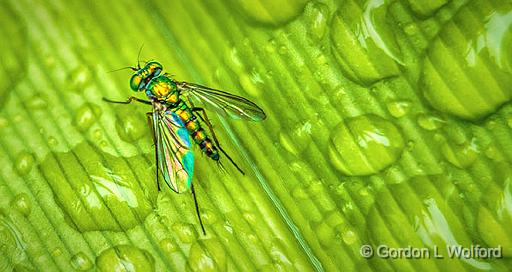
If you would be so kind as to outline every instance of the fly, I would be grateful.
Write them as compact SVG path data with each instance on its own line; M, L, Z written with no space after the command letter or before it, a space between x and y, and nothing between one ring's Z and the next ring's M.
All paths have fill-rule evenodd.
M131 96L125 101L115 101L103 98L106 102L122 104L128 104L134 101L152 106L152 111L147 113L148 121L152 129L155 149L156 171L156 183L160 192L159 172L161 174L167 186L177 193L182 193L190 189L193 195L196 211L203 234L206 234L201 218L192 181L194 166L194 154L192 150L193 144L197 145L205 155L218 162L221 167L220 161L221 153L244 175L243 171L221 147L205 110L201 107L197 107L193 104L192 99L211 107L221 114L237 120L256 121L266 120L266 115L262 109L254 103L245 98L219 90L193 83L176 81L169 73L162 73L163 67L158 61L149 61L141 68L139 64L135 67L127 67L135 72L130 80L130 88L136 92L145 92L147 100ZM203 123L208 127L208 133L203 127Z

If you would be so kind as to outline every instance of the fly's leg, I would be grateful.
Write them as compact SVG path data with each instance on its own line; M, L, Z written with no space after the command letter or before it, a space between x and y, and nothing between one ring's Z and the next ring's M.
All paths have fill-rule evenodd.
M159 163L157 149L158 149L157 142L156 133L153 125L152 112L148 112L146 113L148 124L152 132L153 140L153 144L155 148L155 164L156 162L155 169L155 176L157 184L158 190L159 191L161 191L159 181Z
M151 105L152 105L152 102L147 100L142 99L132 96L125 101L116 101L105 98L103 98L103 100L110 103L123 104L129 104L133 101L135 101L146 104Z
M219 149L240 172L244 175L246 174L244 172L234 161L223 149L220 145L220 144L217 138L213 129L213 127L206 114L206 111L202 108L197 107L193 107L192 110L194 112L201 112L203 116L199 115L198 115L200 119L206 123L209 129L216 144L216 145Z
M201 217L200 213L196 196L193 184L191 184L191 192L192 192L195 204L195 207L196 211L199 221L203 234L206 235L206 233Z

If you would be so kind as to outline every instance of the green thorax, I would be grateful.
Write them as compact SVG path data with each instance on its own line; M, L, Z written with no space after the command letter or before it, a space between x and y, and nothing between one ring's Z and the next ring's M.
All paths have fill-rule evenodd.
M165 101L171 103L175 103L179 101L179 93L175 82L174 82L165 75L161 75L153 78L148 83L146 87L146 93L149 97L153 97L161 101Z

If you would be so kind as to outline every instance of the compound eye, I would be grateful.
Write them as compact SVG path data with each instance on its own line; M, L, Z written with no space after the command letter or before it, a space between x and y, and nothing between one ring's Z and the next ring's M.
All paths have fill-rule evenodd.
M153 76L158 76L162 70L163 68L161 64L153 61L154 62L149 62L146 66L148 71L150 71L150 74Z
M130 83L130 88L134 91L139 91L139 87L142 81L142 77L138 74L134 74L131 78Z

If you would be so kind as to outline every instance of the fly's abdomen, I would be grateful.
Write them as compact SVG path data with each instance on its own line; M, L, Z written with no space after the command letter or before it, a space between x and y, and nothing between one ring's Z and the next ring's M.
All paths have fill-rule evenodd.
M186 127L189 133L192 137L194 141L201 149L206 155L214 160L219 160L219 155L218 151L216 147L206 133L206 131L202 128L200 123L196 116L192 112L184 103L180 103L177 110L175 112L179 115Z

